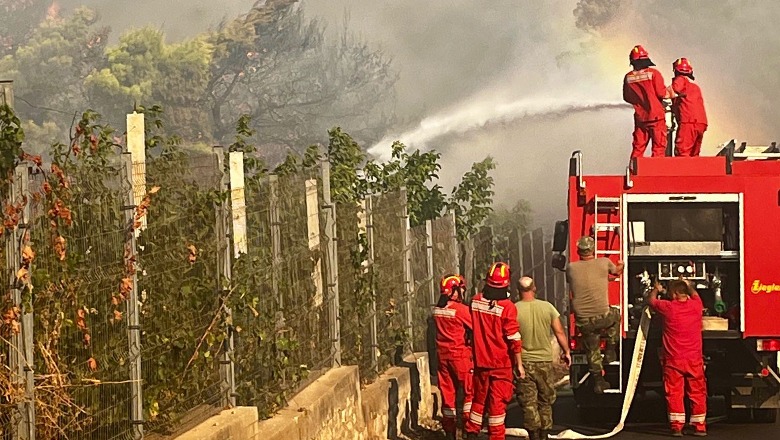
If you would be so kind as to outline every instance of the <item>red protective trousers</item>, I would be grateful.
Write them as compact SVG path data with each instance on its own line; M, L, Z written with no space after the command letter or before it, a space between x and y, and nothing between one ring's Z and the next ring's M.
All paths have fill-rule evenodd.
M703 135L707 128L707 124L697 123L680 123L677 130L675 142L675 156L699 156L703 139Z
M691 411L690 424L698 431L706 431L707 397L707 387L703 364L702 360L672 360L664 360L663 372L664 385L671 428L675 430L681 430L685 424L686 418L684 403L686 393L691 402Z
M473 363L471 358L461 358L457 359L450 359L440 360L437 374L439 387L442 397L442 412L443 416L442 425L445 432L453 434L456 430L456 397L458 388L462 388L464 393L463 407L462 410L464 423L468 420L472 408L473 392L472 380L473 370Z
M631 158L642 157L646 150L649 141L652 141L652 157L662 157L666 155L667 141L667 128L665 120L659 120L657 121L647 122L635 121L635 128L633 134L632 149Z
M505 426L506 408L514 393L513 372L511 368L498 368L496 369L475 369L474 376L474 398L470 417L466 424L466 432L479 434L487 413L489 440L505 440Z

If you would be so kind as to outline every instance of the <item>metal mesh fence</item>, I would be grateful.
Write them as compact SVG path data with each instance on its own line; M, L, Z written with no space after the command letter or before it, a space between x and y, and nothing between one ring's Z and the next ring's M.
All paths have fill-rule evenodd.
M171 433L175 426L186 428L191 420L198 421L217 410L220 402L220 379L218 365L221 329L217 314L220 309L217 291L217 257L216 214L215 205L221 176L214 155L187 156L183 155L170 156L164 155L147 162L147 188L160 187L149 210L146 229L141 232L138 241L139 285L144 406L147 410L146 429L153 432Z
M427 351L428 328L431 309L436 301L431 283L434 273L429 273L428 260L427 232L426 225L423 224L410 229L412 252L412 273L414 282L413 289L413 296L411 300L413 322L412 345L413 351Z
M10 438L11 434L11 422L13 407L11 376L9 366L9 352L10 344L8 343L12 333L12 329L3 321L0 325L3 331L0 340L0 368L2 368L2 372L0 372L0 439L4 440ZM12 270L7 267L8 261L8 257L6 253L6 247L8 244L9 238L7 234L0 235L0 286L2 286L2 294L0 308L4 313L12 306L10 290L11 284ZM9 194L5 187L0 188L0 207L4 213Z
M323 239L318 215L315 223L311 217L312 205L319 206L315 174L302 172L297 174L267 178L250 179L245 190L248 240L247 253L235 260L233 267L234 292L230 301L236 333L235 341L236 389L239 405L253 405L258 407L262 416L269 416L286 402L286 398L306 382L316 377L332 363L328 333L327 301L322 276ZM309 198L307 202L307 185L309 189Z
M35 350L34 367L36 374L36 430L39 438L57 438L65 431L71 439L110 439L129 438L130 420L126 410L130 397L128 368L124 365L128 356L127 328L123 319L124 305L114 301L125 273L123 252L126 233L123 208L124 197L128 187L123 167L98 168L85 164L70 170L70 190L48 195L40 188L49 184L41 173L31 177L30 190L35 196L31 205L32 230L31 245L37 252L32 279L37 291L33 297ZM61 222L56 227L52 218L58 214ZM58 212L58 198L64 207ZM68 208L72 225L68 225Z
M362 381L367 381L376 376L376 366L374 362L374 343L376 328L376 306L370 268L371 263L369 235L372 229L370 208L371 201L367 200L362 207L355 204L337 203L338 269L339 276L338 281L340 302L339 306L341 327L342 361L345 365L358 365Z
M458 250L454 215L446 215L431 221L432 225L433 257L434 268L433 275L440 277L449 273L458 273Z
M381 371L399 359L410 336L406 324L406 298L404 272L405 257L406 223L403 214L406 201L404 193L399 191L380 195L373 197L373 208L372 213L374 238L374 262L371 268L376 285L377 309L378 333L379 367Z

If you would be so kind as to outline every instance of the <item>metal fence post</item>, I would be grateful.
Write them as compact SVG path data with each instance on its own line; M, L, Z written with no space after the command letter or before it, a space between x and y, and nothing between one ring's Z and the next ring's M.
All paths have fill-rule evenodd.
M436 289L437 279L444 274L434 274L433 247L433 226L431 220L426 220L425 227L426 225L426 249L427 271L429 278L429 305L432 305L436 303Z
M128 355L129 359L131 400L130 415L133 439L138 440L144 438L144 429L141 362L141 333L136 259L137 253L137 235L133 226L135 213L134 176L134 164L132 152L122 153L128 185L125 204L126 237L124 257L126 267L131 270L132 287L127 302ZM143 114L133 114L127 116L127 142L129 151L136 151L139 143L142 149L145 143Z
M10 338L9 355L10 372L13 383L24 387L24 396L17 404L12 419L12 432L16 440L35 440L35 398L33 360L33 315L29 304L23 304L22 292L26 288L22 286L16 276L22 264L21 246L26 244L30 226L30 207L29 202L23 202L29 193L28 186L28 164L22 164L16 167L10 187L9 199L6 203L13 204L22 202L24 207L20 221L6 241L6 268L9 274L10 289L14 306L21 314L21 328L19 333L12 334Z
M338 274L338 265L336 223L336 208L331 199L330 170L330 162L325 158L321 163L321 171L323 202L322 208L325 212L326 254L326 265L330 337L331 343L331 355L334 367L341 367L341 349L340 330Z
M379 363L380 351L378 346L377 323L377 308L375 283L371 281L371 303L370 307L371 319L369 326L371 345L371 369L379 374ZM368 259L369 269L373 275L373 272L375 244L374 239L373 210L373 196L365 196L366 222L366 230L368 249Z
M283 309L283 299L279 289L279 281L281 270L281 235L279 209L278 184L278 177L275 175L268 176L270 196L269 201L269 210L271 230L272 248L272 288L274 297L277 301L277 310Z
M412 257L411 235L410 222L408 210L407 195L406 188L401 188L400 195L403 203L402 208L403 248L403 264L404 286L404 295L406 299L405 314L405 324L409 342L413 341L413 297L415 293L413 276L411 263Z
M216 288L220 295L226 295L232 287L232 280L231 223L230 219L232 211L229 204L232 200L232 193L230 201L225 197L215 204L217 248L217 281ZM233 362L234 342L232 310L227 304L223 304L227 329L227 333L223 342L223 354L220 360L220 387L223 406L235 407L236 403L235 367ZM223 147L214 147L213 151L216 159L217 175L220 176L219 189L222 194L229 194L231 187L231 174L225 171L224 152ZM231 157L231 165L235 158Z
M450 241L449 245L453 251L450 253L453 259L454 260L449 262L452 268L458 273L463 274L464 268L460 267L459 249L456 225L455 211L451 210L447 212L447 216L449 219L449 223L451 227L450 236Z

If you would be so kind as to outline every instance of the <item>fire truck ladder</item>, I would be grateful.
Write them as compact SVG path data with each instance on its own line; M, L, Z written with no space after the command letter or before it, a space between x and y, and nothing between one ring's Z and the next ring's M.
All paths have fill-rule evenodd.
M594 198L594 214L593 237L596 244L595 257L609 257L615 255L622 256L622 247L620 237L621 201L620 197L601 197L597 195ZM623 337L619 334L616 350L616 360L604 366L605 372L611 385L614 386L615 374L617 375L618 387L605 390L604 393L623 394L623 370L622 366L623 352ZM619 277L612 280L612 282L621 282ZM600 221L600 216L605 217L607 221Z

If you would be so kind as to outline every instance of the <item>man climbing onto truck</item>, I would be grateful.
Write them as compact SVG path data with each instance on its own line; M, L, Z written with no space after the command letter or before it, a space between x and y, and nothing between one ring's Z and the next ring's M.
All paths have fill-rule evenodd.
M577 251L581 261L570 262L566 270L566 277L572 293L572 308L575 315L575 322L581 333L583 346L587 353L589 372L593 378L594 392L601 395L610 386L603 376L603 362L610 363L617 360L616 349L620 311L609 306L608 289L609 275L619 275L623 269L623 262L613 263L609 258L595 258L595 240L588 236L583 236L577 242ZM603 361L600 349L600 337L602 332L607 333L606 348Z

